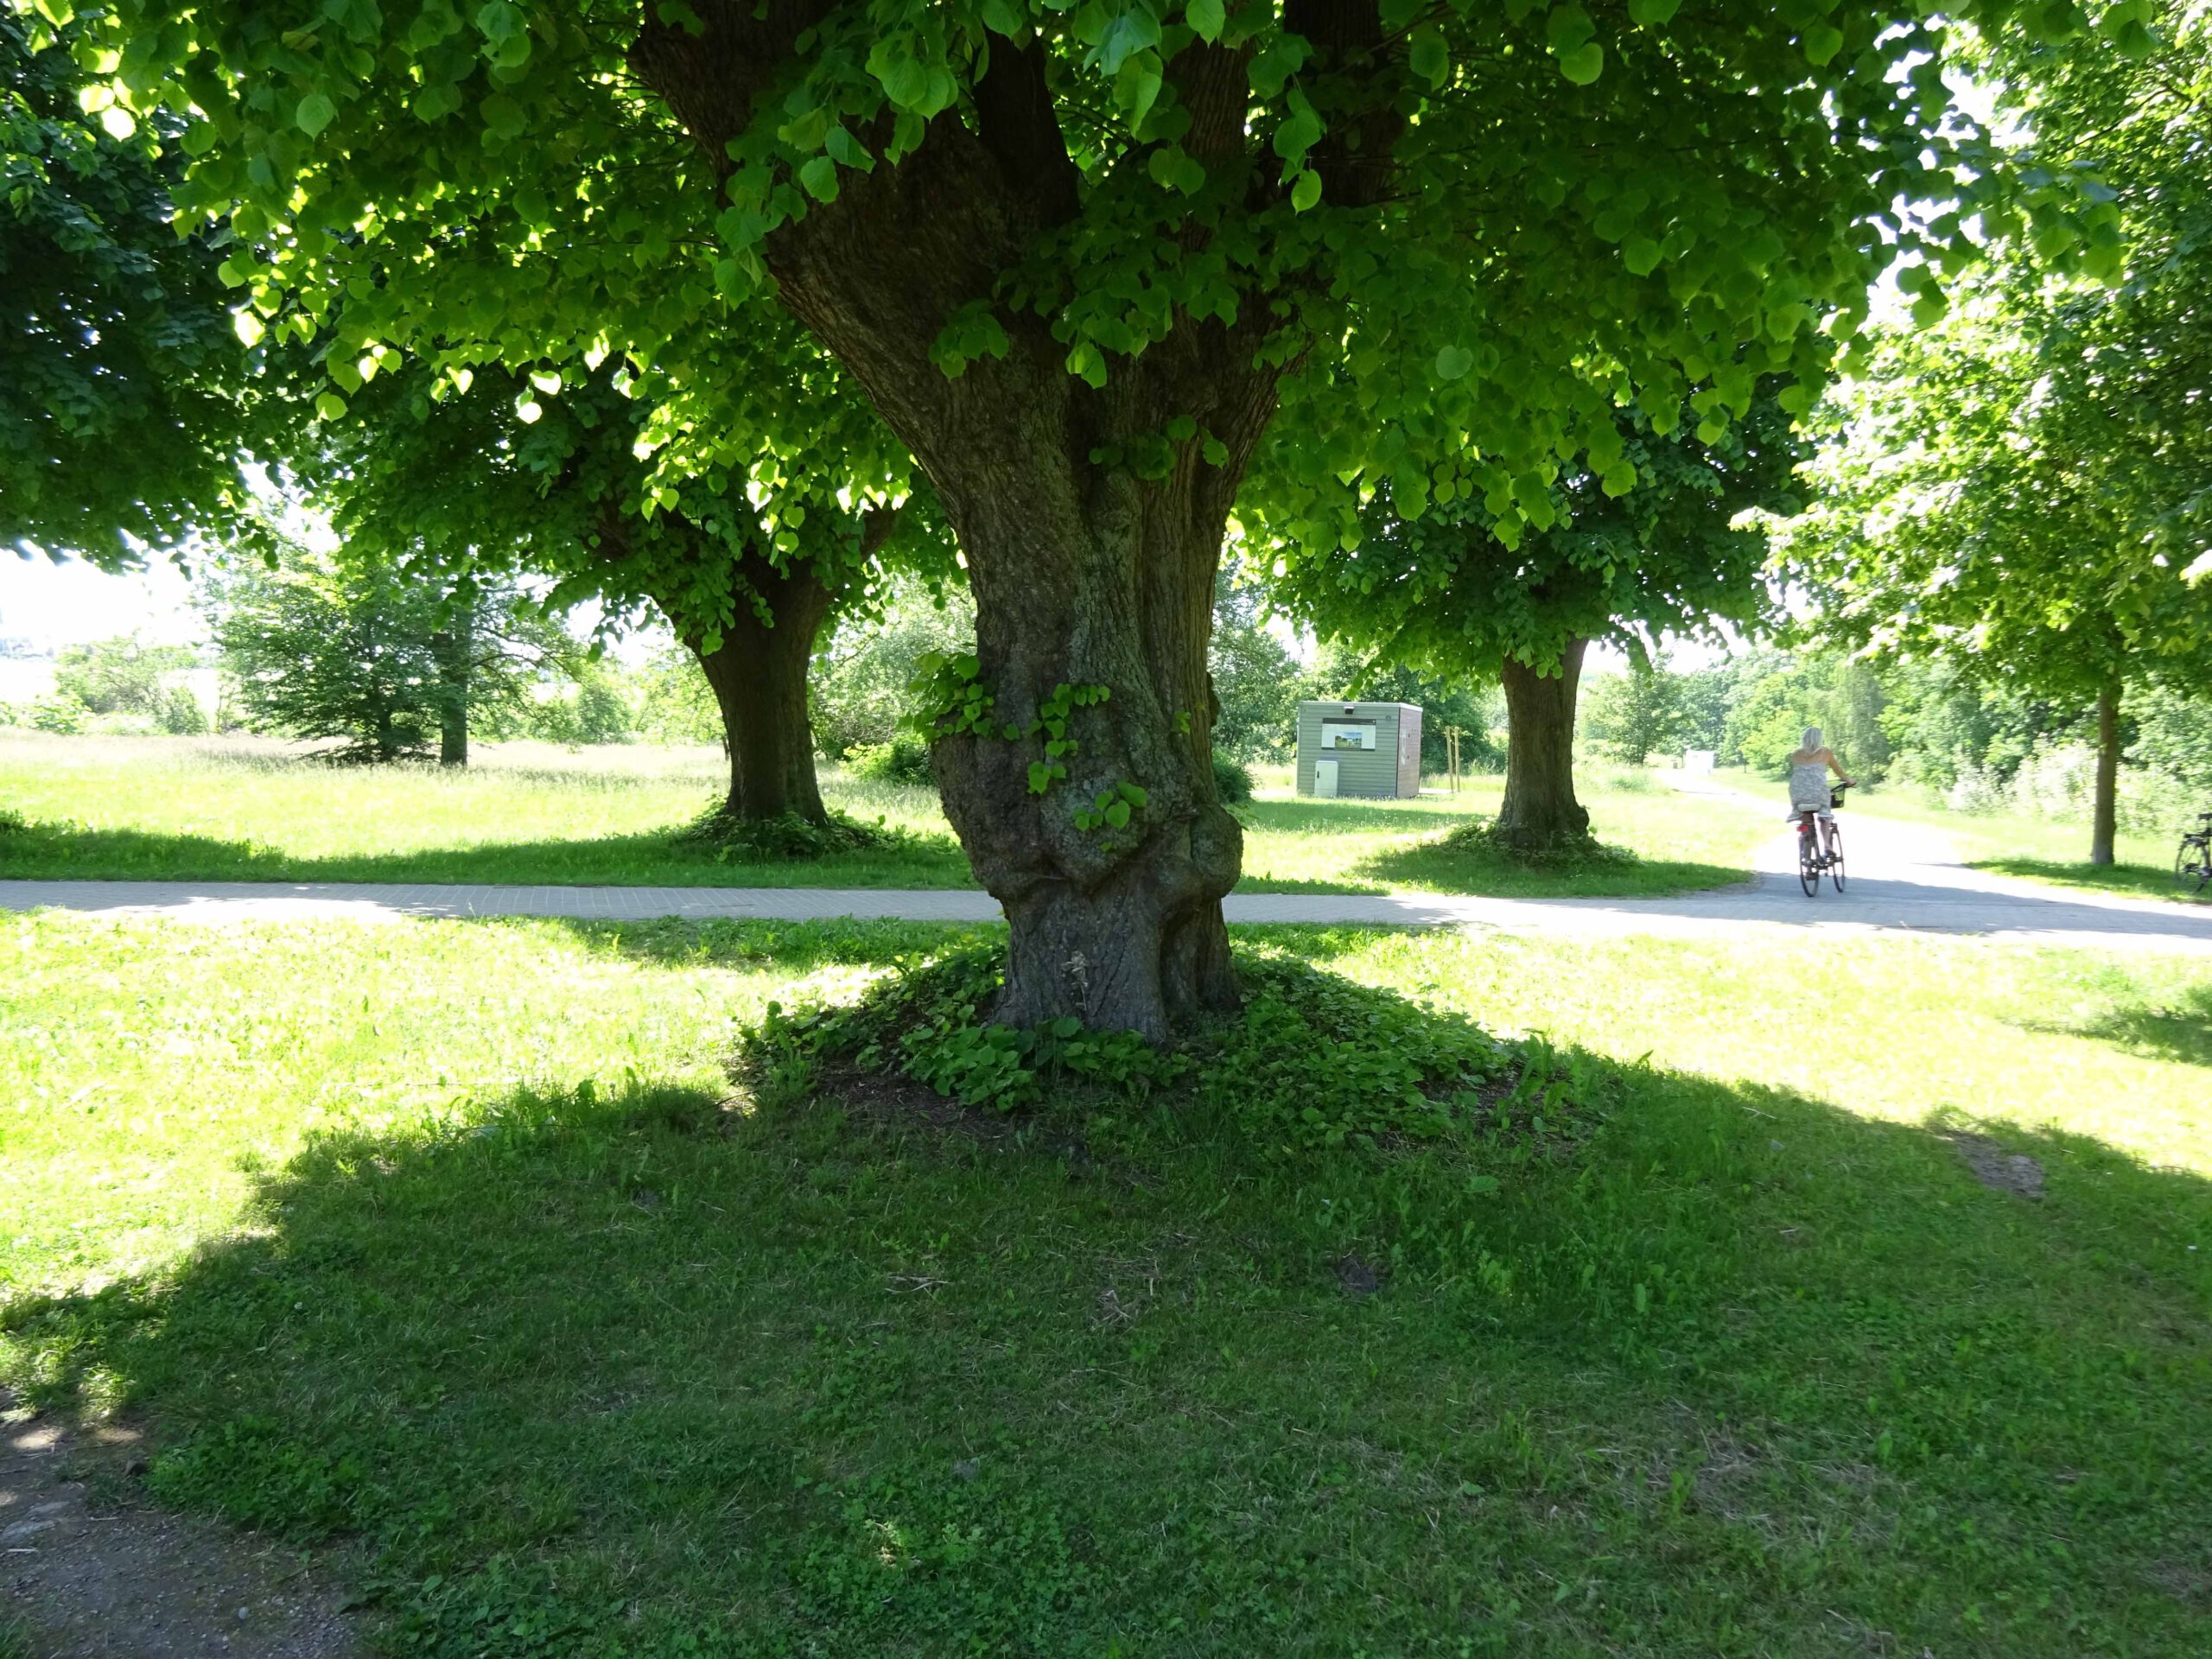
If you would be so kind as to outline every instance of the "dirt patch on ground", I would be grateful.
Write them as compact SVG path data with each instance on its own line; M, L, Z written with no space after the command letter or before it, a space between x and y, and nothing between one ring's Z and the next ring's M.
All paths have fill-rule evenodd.
M144 1451L135 1430L105 1426L73 1433L51 1418L35 1418L0 1390L0 1630L10 1626L30 1659L352 1659L359 1650L340 1595L290 1550L203 1521L158 1513L135 1502L137 1470Z
M1943 1136L1956 1148L1975 1178L1986 1187L2035 1200L2044 1198L2044 1167L2033 1158L2007 1151L2001 1144L1986 1136L1966 1131L1950 1131Z

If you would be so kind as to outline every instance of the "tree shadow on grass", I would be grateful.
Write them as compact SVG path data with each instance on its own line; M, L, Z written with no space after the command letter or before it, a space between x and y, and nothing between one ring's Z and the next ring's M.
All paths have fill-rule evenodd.
M2130 1052L2201 1066L2212 1066L2212 985L2192 984L2155 1005L2135 1004L2113 1007L2084 1020L2023 1020L2022 1028L2050 1034L2085 1037L2111 1044Z
M1534 862L1518 859L1476 838L1440 836L1372 854L1353 867L1357 873L1390 887L1497 897L1657 897L1741 884L1751 878L1744 868L1694 861L1645 859L1619 848L1601 847L1593 855Z
M486 1103L457 1125L325 1138L262 1180L250 1224L168 1273L0 1313L7 1380L43 1409L144 1411L160 1431L147 1481L159 1498L341 1550L397 1650L434 1654L1345 1653L1815 1652L1849 1640L1882 1651L2196 1654L2212 1583L2212 1450L2201 1433L2212 1187L2082 1139L1980 1128L2045 1173L2040 1201L1986 1188L1942 1133L1860 1119L1815 1098L1535 1050L1467 1138L1446 1149L1294 1157L1200 1120L1089 1124L1112 1158L957 1133L878 1099L748 1113L703 1090L547 1085ZM1447 1019L1364 988L1377 1021Z
M680 828L587 839L495 842L378 854L308 856L215 836L34 822L25 828L0 832L0 879L404 883L407 884L582 885L712 887L814 887L966 888L976 885L965 855L950 836L907 835L891 846L804 858L722 859L680 840Z
M1973 859L1969 868L2074 888L2186 903L2212 904L2212 889L2195 894L2176 883L2171 868L2128 864L2098 866L2088 863L2014 857Z
M889 966L934 958L969 946L1006 938L1003 922L963 923L843 918L799 921L673 918L618 922L575 918L543 918L571 932L594 950L664 967L727 966L743 969L771 964L804 973L834 965ZM1237 940L1281 948L1310 963L1325 963L1356 954L1374 944L1375 928L1369 925L1239 924L1231 931Z

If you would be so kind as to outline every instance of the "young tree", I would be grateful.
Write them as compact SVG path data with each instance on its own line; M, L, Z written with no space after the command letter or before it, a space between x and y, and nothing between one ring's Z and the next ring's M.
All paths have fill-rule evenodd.
M246 497L236 461L242 437L239 392L245 357L219 275L220 234L208 228L180 238L168 194L181 166L174 117L134 118L72 53L92 53L89 29L75 28L35 45L31 21L0 9L0 549L73 552L107 567L135 563L143 547L175 548L198 524L233 521Z
M1746 410L1760 373L1820 378L1834 342L1812 324L1831 305L1852 309L1897 249L1957 247L1966 208L1991 227L2068 211L2069 181L2018 188L1948 107L1946 34L1914 0L1854 1L1782 20L1764 4L1637 0L1599 19L1579 3L1148 0L1065 10L1056 0L514 0L389 16L368 0L121 0L111 13L125 91L206 112L194 199L238 227L231 268L268 315L313 327L346 295L328 353L336 372L399 344L450 356L497 349L498 314L524 283L553 282L579 354L617 317L645 360L682 346L633 296L642 278L767 291L835 357L930 475L964 553L978 604L978 650L950 682L935 763L954 827L1011 922L1005 1020L1063 1016L1162 1035L1178 1017L1236 1001L1219 899L1237 877L1240 831L1214 797L1205 646L1223 527L1262 434L1280 420L1312 491L1288 515L1332 540L1378 478L1410 514L1421 493L1480 495L1505 531L1548 512L1549 469L1564 455L1624 490L1634 482L1610 415L1624 400L1670 426L1687 402L1709 441ZM1962 0L1962 15L2001 29L2017 12L2005 0ZM2063 35L2077 17L2063 0L2017 13Z
M1684 725L1678 677L1673 673L1663 653L1656 653L1646 663L1632 663L1626 672L1605 676L1590 684L1586 713L1582 720L1590 738L1626 765L1643 766L1653 753L1667 748Z
M182 645L149 645L133 635L64 647L56 657L54 690L74 699L94 715L131 714L156 715L162 709L168 681L194 665L194 652Z
M1218 576L1208 655L1208 674L1215 703L1211 735L1216 751L1235 760L1280 760L1294 749L1297 704L1305 692L1304 671L1287 646L1265 625L1263 594L1240 566L1225 566Z
M1753 624L1765 607L1765 535L1737 521L1748 508L1789 506L1791 470L1802 453L1776 396L1769 391L1737 425L1704 442L1681 431L1662 435L1634 414L1617 415L1618 456L1636 482L1621 491L1585 467L1561 471L1548 489L1546 529L1523 533L1479 501L1455 498L1409 521L1396 512L1395 489L1384 488L1366 502L1357 545L1331 549L1284 541L1278 561L1278 588L1288 603L1324 632L1436 671L1502 678L1508 709L1506 787L1493 833L1508 848L1533 855L1587 840L1588 816L1573 794L1574 728L1582 663L1590 639L1609 638L1640 658L1661 631L1694 634L1726 621Z
M569 651L567 636L512 590L477 587L455 599L384 562L365 557L327 559L294 547L274 569L257 564L212 574L204 581L203 601L223 666L233 678L250 725L296 737L344 740L334 759L385 763L427 753L435 742L454 760L454 725L461 726L460 760L464 760L467 710L514 709L527 696L527 686ZM457 610L470 619L464 632L454 625Z

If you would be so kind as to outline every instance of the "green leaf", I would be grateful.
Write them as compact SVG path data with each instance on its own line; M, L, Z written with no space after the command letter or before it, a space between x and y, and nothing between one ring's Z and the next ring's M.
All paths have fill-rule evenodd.
M300 101L295 118L297 126L310 137L315 136L327 128L335 118L336 108L331 98L318 90Z
M1225 9L1222 0L1191 0L1185 8L1185 20L1188 26L1202 40L1210 43L1217 41L1225 24Z
M1130 57L1159 46L1161 38L1159 21L1141 0L1132 0L1109 26L1096 52L1100 72L1109 76L1116 75Z
M1808 61L1816 66L1825 66L1834 59L1842 48L1845 40L1840 31L1829 23L1821 22L1806 29L1803 36L1803 48Z
M1116 829L1124 828L1129 823L1131 816L1131 806L1125 801L1117 800L1105 809L1103 816L1108 824Z
M1433 87L1441 86L1451 73L1450 53L1441 31L1432 25L1416 30L1410 41L1408 60L1409 69Z
M1617 498L1627 495L1635 488L1637 481L1637 474L1633 465L1624 459L1617 461L1602 474L1599 480L1601 490L1609 497Z
M1603 71L1605 55L1603 48L1593 41L1560 54L1558 59L1561 73L1567 80L1578 86L1588 86L1599 79Z
M1116 784L1117 793L1134 808L1141 809L1148 804L1148 792L1138 785L1126 781Z
M1291 193L1291 202L1294 212L1304 213L1318 203L1322 194L1322 182L1318 171L1306 168L1300 173Z
M1623 245L1624 263L1631 274L1640 276L1648 275L1656 267L1661 258L1662 250L1658 242L1646 235L1633 235L1626 238Z
M326 391L320 394L315 400L315 408L319 416L326 421L335 421L341 418L346 414L348 408L347 401L336 391Z
M836 175L836 163L829 156L824 155L813 157L803 165L799 171L799 181L809 195L825 204L836 201L839 189Z
M1629 12L1632 21L1643 27L1658 27L1671 20L1679 9L1681 0L1630 0Z
M1456 381L1464 378L1473 369L1474 354L1465 347L1457 345L1448 345L1439 351L1434 362L1434 370L1438 378L1446 382Z

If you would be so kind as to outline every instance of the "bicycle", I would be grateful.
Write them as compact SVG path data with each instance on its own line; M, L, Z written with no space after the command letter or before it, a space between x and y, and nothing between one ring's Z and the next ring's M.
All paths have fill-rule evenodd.
M2212 812L2199 813L2200 828L2195 833L2184 833L2181 837L2176 857L2175 874L2177 883L2190 893L2201 893L2212 880Z
M1799 811L1798 871L1802 887L1807 897L1817 896L1821 875L1827 874L1839 895L1846 890L1846 874L1844 853L1839 826L1830 818L1824 823L1816 810ZM1830 789L1830 810L1842 807L1844 792L1853 785L1840 783Z

